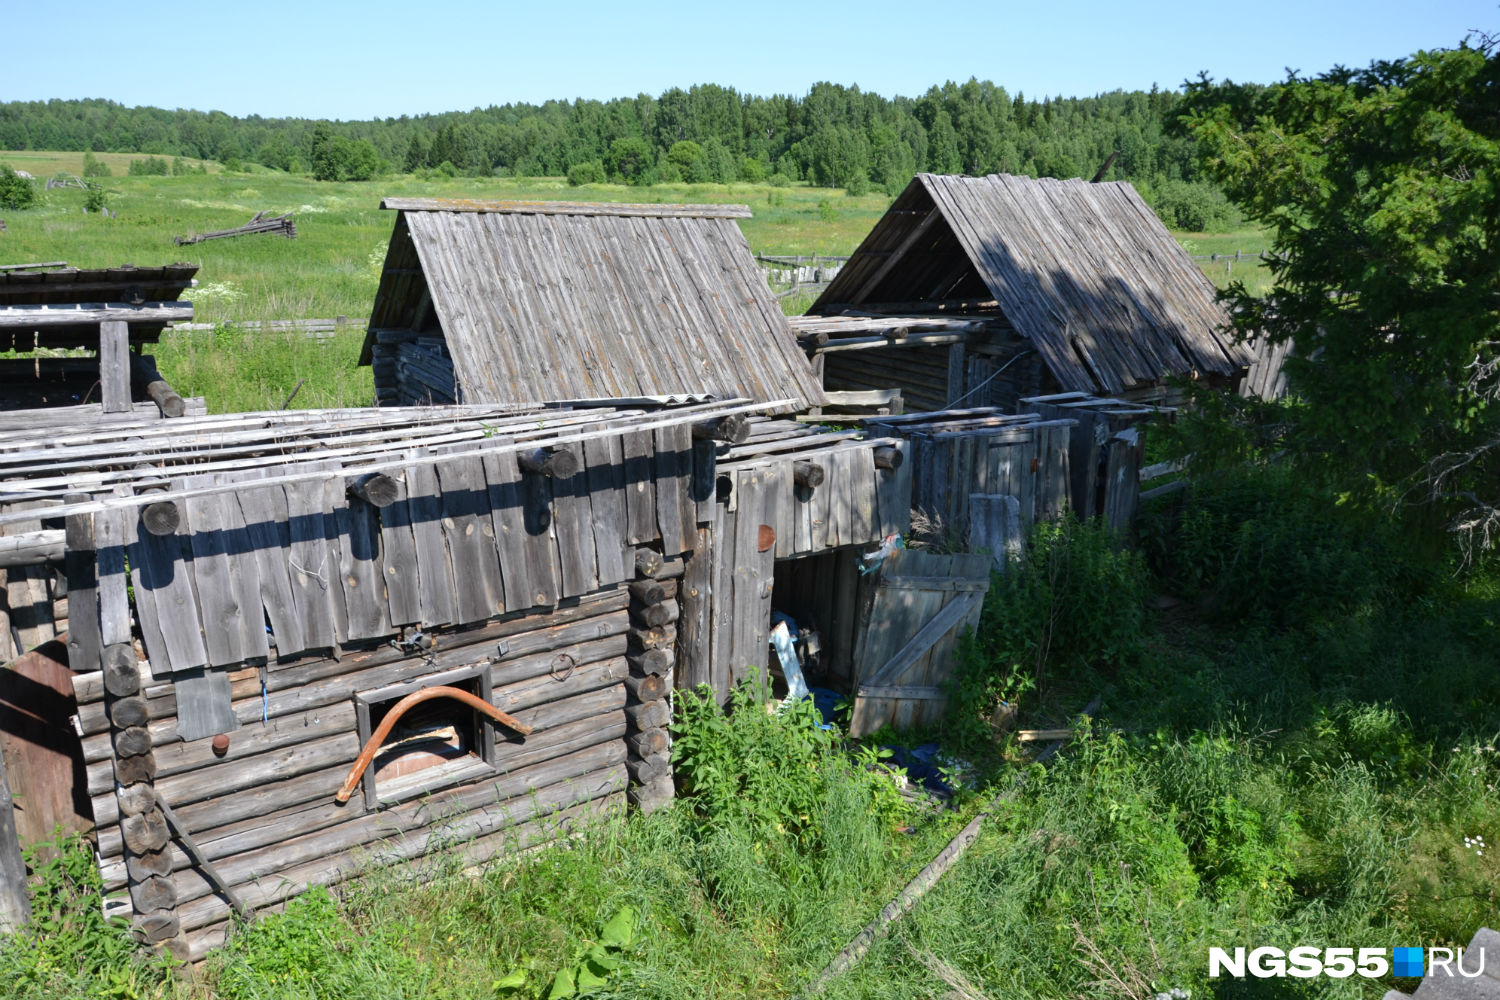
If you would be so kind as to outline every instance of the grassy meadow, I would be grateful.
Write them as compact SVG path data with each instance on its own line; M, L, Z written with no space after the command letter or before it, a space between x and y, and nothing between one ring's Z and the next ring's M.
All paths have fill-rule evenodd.
M634 201L748 204L755 216L739 223L753 251L771 255L849 255L888 207L891 198L877 191L853 198L839 189L742 183L658 185L646 188L607 184L572 187L562 178L431 178L397 175L366 182L321 182L260 167L228 173L211 164L209 173L178 176L128 176L129 154L96 154L114 173L100 180L113 218L83 212L86 192L73 187L45 192L39 208L3 214L8 230L0 236L0 263L61 260L80 267L146 266L181 260L199 265L199 287L191 291L196 321L230 325L216 332L168 334L156 350L159 368L180 392L204 396L214 412L280 408L300 381L293 407L367 406L372 396L368 371L354 367L363 335L359 328L372 302L395 215L378 209L383 196L409 196L532 200ZM330 341L310 342L296 336L247 333L232 326L246 321L339 317L356 321L351 329ZM173 237L240 226L258 212L295 214L297 240L262 234L176 247ZM81 173L82 153L0 152L0 162L43 178L55 172ZM1264 248L1264 236L1254 230L1229 234L1179 234L1194 254ZM786 312L799 313L811 302L810 296L791 296L781 302ZM1225 265L1202 262L1207 273L1222 285ZM1242 277L1261 270L1245 262Z

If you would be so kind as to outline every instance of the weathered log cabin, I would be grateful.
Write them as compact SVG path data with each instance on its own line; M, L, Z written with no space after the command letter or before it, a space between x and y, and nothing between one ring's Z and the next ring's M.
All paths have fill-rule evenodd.
M968 177L918 174L795 327L802 332L840 333L828 320L848 313L861 319L860 345L838 336L810 346L821 360L827 390L902 389L907 410L994 406L1013 411L1022 397L1078 392L1136 402L1175 402L1170 378L1204 379L1230 386L1254 359L1248 349L1231 338L1227 316L1215 300L1215 289L1129 183L998 176ZM965 321L944 328L933 320Z
M535 402L570 399L651 397L690 394L769 400L791 399L797 409L824 402L823 392L735 222L751 214L743 205L662 205L386 199L381 206L397 213L360 363L372 365L377 404Z
M42 521L30 545L40 559L59 559L70 605L65 657L71 666L80 753L105 885L142 939L194 960L223 939L233 912L253 913L311 885L339 883L369 862L407 862L455 841L475 860L557 833L559 822L630 800L648 809L672 796L666 724L684 575L716 499L718 439L749 440L748 414L789 403L736 400L690 404L538 408L501 405L242 414L56 429L44 443L27 436L0 437L4 494L46 509L2 509L0 525ZM61 552L42 535L62 531Z

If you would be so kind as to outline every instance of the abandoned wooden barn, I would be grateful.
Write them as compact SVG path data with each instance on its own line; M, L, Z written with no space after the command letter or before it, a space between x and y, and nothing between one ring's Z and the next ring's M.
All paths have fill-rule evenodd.
M484 403L701 394L768 401L790 399L798 409L823 402L823 393L735 222L751 214L745 206L658 205L386 199L381 206L398 212L360 361L373 369L377 405L459 402Z
M1000 412L978 366L988 345L1017 336L995 304L948 316L951 294L970 294L960 275L925 316L807 317L796 334L771 297L735 224L743 207L389 201L396 220L365 347L381 405L371 409L159 418L126 411L23 427L0 422L0 556L28 587L9 604L13 652L40 658L77 729L61 761L77 763L73 811L96 825L104 884L143 940L196 960L224 939L236 912L252 914L310 886L340 882L374 861L411 865L453 843L477 860L556 834L560 823L629 801L649 810L674 795L668 729L673 689L705 685L722 700L736 683L760 676L787 690L822 685L851 696L854 732L934 720L944 705L941 684L960 628L975 623L993 556L903 551L913 506L953 521L957 541L1004 553L1027 524L1074 510L1126 510L1097 477L1132 485L1144 407L1080 393L1027 400L1028 413ZM899 400L831 429L804 414L828 405L844 359L858 357L935 412L900 415ZM19 756L19 787L39 788L39 756ZM938 351L946 381L925 379L921 352ZM951 384L983 403L948 410ZM36 632L15 631L22 606Z
M918 174L795 328L830 334L827 342L808 345L822 359L824 386L830 390L902 389L907 410L994 406L1013 411L1022 397L1075 392L1142 402L1175 401L1168 379L1177 377L1234 383L1253 359L1247 348L1233 340L1212 286L1128 182L1097 183L1001 175L967 177ZM860 319L862 344L844 343L827 321L845 314Z
M630 798L646 808L671 798L667 708L682 576L715 498L716 437L747 438L746 415L779 404L735 401L654 406L397 408L228 415L57 429L44 444L24 435L0 436L5 496L47 505L45 511L3 509L0 525L44 518L38 535L61 530L69 609L67 640L86 783L105 883L142 938L196 959L222 940L233 910L256 911L310 885L337 883L369 861L410 861L457 840L477 859L556 833L558 821ZM48 560L59 555L32 537L29 550Z

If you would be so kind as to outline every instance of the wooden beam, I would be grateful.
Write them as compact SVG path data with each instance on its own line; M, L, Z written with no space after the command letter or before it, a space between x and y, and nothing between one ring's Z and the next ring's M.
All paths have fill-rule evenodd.
M32 565L62 560L65 550L65 532L61 529L52 529L0 537L0 568Z
M157 405L159 411L163 417L174 418L183 416L186 411L186 402L164 379L157 369L152 355L130 355L131 380L133 385L140 387L144 395Z
M27 874L20 847L14 813L13 802L3 760L0 756L0 932L11 932L25 926L30 921L30 906L27 888Z
M101 322L98 357L102 410L105 414L127 412L132 409L129 349L129 325L124 321L112 319Z
M148 302L139 305L94 303L65 306L42 306L16 305L0 308L0 329L38 329L50 327L88 325L114 321L136 324L160 324L190 321L193 315L192 302Z
M922 238L943 215L935 205L903 240L881 265L860 287L852 296L852 301L857 303L863 301L883 278L884 279L908 251Z
M747 205L651 204L568 202L490 201L468 199L386 198L381 201L381 209L403 211L598 216L661 218L714 218L729 219L752 218L752 212Z
M998 302L993 298L979 299L916 300L911 301L864 303L843 302L830 304L823 308L822 315L834 315L843 311L852 309L865 310L867 315L872 311L889 315L900 316L910 313L961 313L973 310L998 310Z

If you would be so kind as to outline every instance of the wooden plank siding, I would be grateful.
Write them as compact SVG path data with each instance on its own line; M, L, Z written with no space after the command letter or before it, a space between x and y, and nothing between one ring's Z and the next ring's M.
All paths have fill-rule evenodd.
M374 365L378 400L383 404L420 401L519 402L706 394L764 401L791 400L795 408L826 402L822 389L763 278L735 221L750 214L743 206L651 206L387 199L398 214L361 361ZM436 337L424 346L427 302L432 306Z

